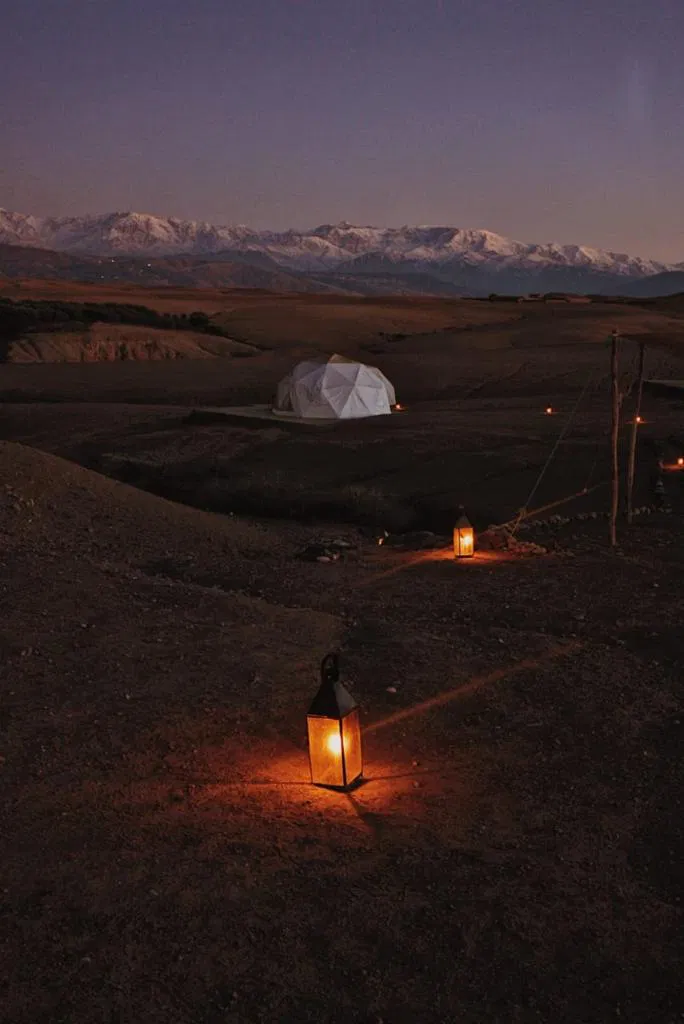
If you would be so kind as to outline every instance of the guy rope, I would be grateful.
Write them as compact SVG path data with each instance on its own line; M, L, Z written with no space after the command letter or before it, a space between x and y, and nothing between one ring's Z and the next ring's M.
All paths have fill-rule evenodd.
M529 517L531 503L559 448L573 423L580 406L595 378L596 374L593 368L589 373L586 381L574 405L568 418L562 428L531 490L525 503L520 509L516 517L512 522L513 524L511 532L514 535L522 521ZM536 512L544 511L550 508L590 492L587 485L577 493L536 510Z

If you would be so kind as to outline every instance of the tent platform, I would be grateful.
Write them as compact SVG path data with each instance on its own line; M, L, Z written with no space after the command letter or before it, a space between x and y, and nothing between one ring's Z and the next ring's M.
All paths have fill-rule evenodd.
M288 413L276 413L268 404L256 404L255 405L228 407L206 407L194 408L185 421L189 423L208 423L225 421L245 424L245 420L251 422L256 426L266 423L288 426L299 426L316 429L337 427L341 425L370 421L386 421L387 416L375 416L347 419L325 419L297 417ZM390 415L395 415L394 409Z
M316 428L333 426L346 421L304 418L275 413L270 405L263 404L229 407L203 407L192 410L186 422L205 423L227 421L239 422L250 421L266 422L282 425L293 425Z

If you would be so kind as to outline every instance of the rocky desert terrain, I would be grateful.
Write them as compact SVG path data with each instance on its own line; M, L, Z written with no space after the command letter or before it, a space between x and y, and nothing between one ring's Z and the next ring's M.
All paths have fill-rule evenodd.
M160 289L157 308L207 311L254 354L248 358L0 365L0 591L2 598L0 981L5 1016L13 1022L239 1024L308 1021L402 1024L565 1021L676 1024L684 1004L682 979L682 602L684 474L668 472L664 500L656 507L652 480L659 454L672 461L684 446L681 401L646 392L638 446L637 517L629 530L621 520L618 550L607 547L608 331L622 333L623 459L629 436L637 340L646 340L649 377L684 378L684 309L675 302L578 306L171 292ZM297 357L340 350L375 363L395 382L404 413L319 429L197 416L199 408L267 402L278 380ZM323 654L340 650L344 680L362 707L366 784L347 796L314 788L308 782L305 717ZM449 553L449 530L463 503L483 540L473 561L457 564ZM520 549L485 544L485 530L513 518L532 496L531 509L573 498L526 520ZM23 284L36 298L55 293L56 284ZM340 555L322 562L306 555L321 548Z

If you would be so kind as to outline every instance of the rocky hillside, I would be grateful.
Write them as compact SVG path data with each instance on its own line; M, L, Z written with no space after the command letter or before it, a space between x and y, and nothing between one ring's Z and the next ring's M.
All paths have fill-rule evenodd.
M254 346L226 338L209 336L201 333L181 331L169 331L132 325L119 325L96 323L89 328L78 331L46 332L27 335L11 343L5 361L14 363L73 362L112 362L125 360L148 361L187 359L239 358L255 355L258 351Z
M118 303L103 303L32 299L26 297L18 301L0 297L0 362L87 362L205 358L251 356L259 350L253 345L235 340L201 310L186 314L162 313L142 305Z

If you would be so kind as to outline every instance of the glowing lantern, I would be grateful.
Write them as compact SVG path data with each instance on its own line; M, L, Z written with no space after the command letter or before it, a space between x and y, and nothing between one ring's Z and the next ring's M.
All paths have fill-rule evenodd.
M679 456L677 460L677 466L680 468L684 468L684 457Z
M363 770L360 723L358 706L352 697L339 681L339 659L337 654L331 653L324 658L321 667L321 686L312 703L307 716L309 754L312 784L343 790L348 790L361 780Z
M644 422L643 418L639 415L637 415L635 419L636 424L639 425L643 424Z
M474 531L472 526L465 514L461 514L454 527L453 536L454 558L462 558L473 557L474 553Z
M553 407L549 405L545 409L545 414L548 415L554 415L554 411Z

